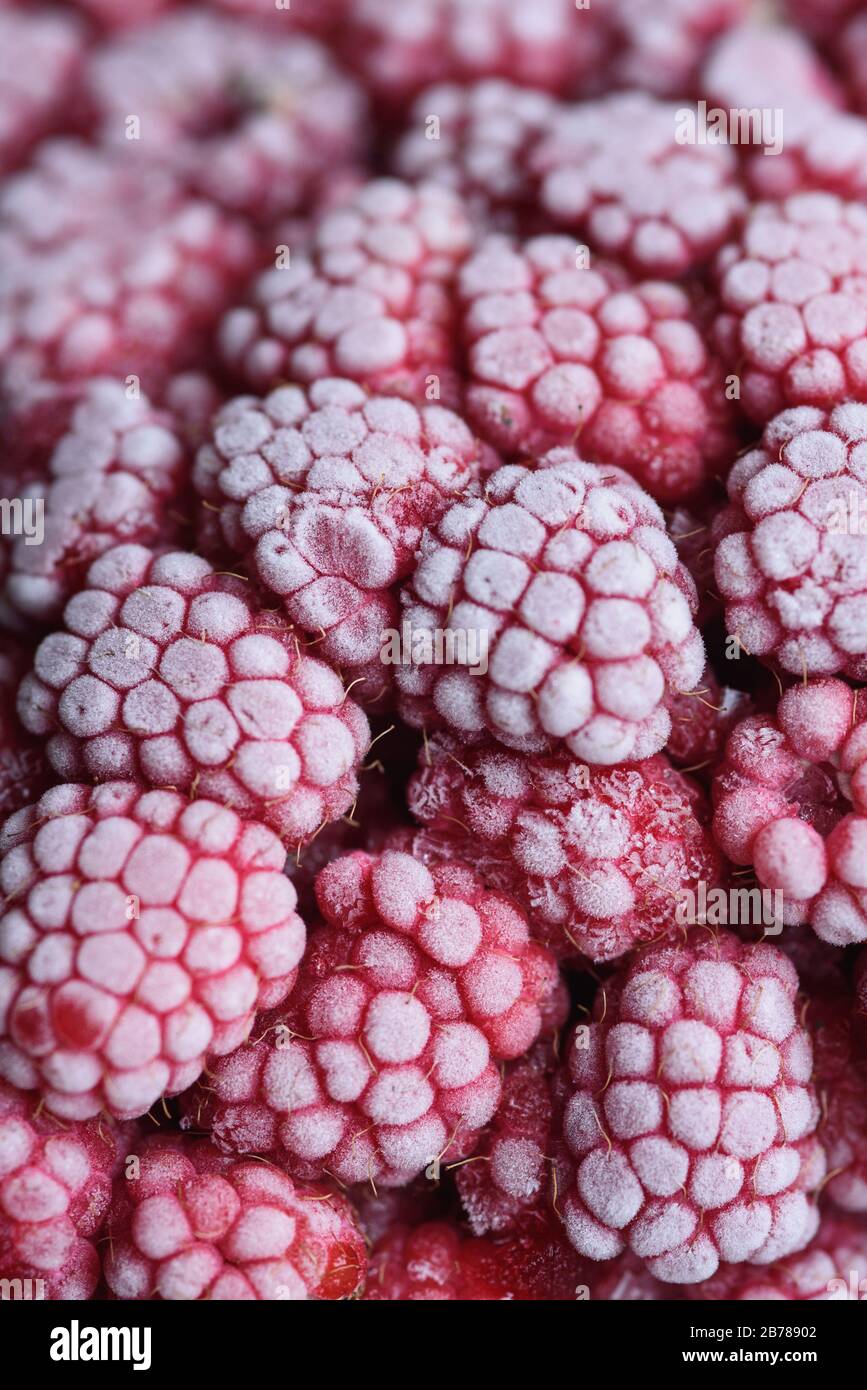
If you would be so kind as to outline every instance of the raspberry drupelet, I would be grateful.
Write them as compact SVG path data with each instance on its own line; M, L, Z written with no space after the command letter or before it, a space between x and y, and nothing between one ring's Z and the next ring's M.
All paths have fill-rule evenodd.
M389 669L380 659L384 631L394 627L397 619L396 585L410 574L424 526L437 522L451 502L466 491L490 460L459 416L439 405L416 406L391 396L370 396L357 382L323 378L307 389L289 385L271 391L265 398L239 397L227 404L215 417L210 441L199 451L193 479L208 507L218 506L223 542L245 556L263 589L278 596L292 622L317 639L316 653L342 667L348 679L363 678L353 689L356 700L372 704L387 684Z
M742 408L753 421L763 424L788 406L811 405L830 410L842 402L867 398L867 209L859 202L846 202L830 193L797 194L780 202L755 205L738 240L723 249L716 264L719 310L713 328L713 338L728 368L740 376Z
M587 268L569 237L539 236L521 244L496 235L482 242L460 271L461 329L467 348L466 411L473 426L504 454L521 457L578 440L584 457L625 468L658 500L668 504L702 491L714 475L728 467L737 446L722 373L707 352L686 292L675 285L647 281L633 284L613 267Z
M227 1158L205 1141L155 1135L140 1145L138 1176L116 1178L102 1270L111 1293L121 1300L339 1300L356 1296L364 1284L368 1253L353 1210L345 1198L330 1187L298 1184L275 1165Z
M535 467L503 466L487 478L484 495L456 502L423 537L415 574L402 588L403 619L412 632L412 663L396 667L400 714L412 727L447 727L471 742L487 730L510 747L541 752L562 741L573 755L590 763L609 764L648 757L663 747L671 727L665 700L667 688L693 689L704 668L704 645L693 624L694 584L678 560L658 505L621 469L583 462L572 449L551 450ZM455 634L465 637L465 651L455 648L460 665L434 664L438 643Z
M286 265L263 272L252 284L248 304L231 309L222 322L218 339L226 366L239 382L260 393L287 381L305 384L336 375L353 379L375 392L385 391L419 400L440 399L447 403L456 395L452 287L457 268L471 247L471 226L466 209L456 194L433 183L414 187L392 178L368 181L345 205L328 210L316 220L309 241Z
M735 864L753 865L760 887L782 894L782 917L787 923L810 922L821 940L839 946L867 940L867 903L864 867L867 838L867 722L858 707L858 693L839 680L827 679L790 687L781 698L775 714L752 715L737 725L728 739L725 758L714 781L714 834L721 848Z
M613 55L604 75L608 85L649 90L657 95L678 97L695 91L702 60L708 48L713 53L729 29L739 21L747 10L747 0L607 0L603 13L613 29Z
M577 1031L568 1059L574 1092L566 1107L563 1132L576 1164L575 1179L562 1201L567 1231L578 1252L594 1260L611 1259L628 1247L657 1279L676 1284L696 1284L714 1274L721 1262L769 1264L804 1247L815 1233L819 1217L808 1194L824 1177L824 1157L814 1135L820 1111L811 1081L812 1055L809 1034L796 1020L797 972L775 946L747 946L730 933L699 933L677 946L658 945L637 952L617 980L600 988L590 1028Z
M22 682L17 709L28 731L47 737L48 758L63 779L88 778L97 782L129 777L214 798L275 828L288 844L299 845L350 808L357 789L357 773L370 737L366 719L330 665L304 654L286 621L262 607L250 587L235 576L216 574L205 559L183 552L156 554L139 545L120 545L109 550L90 567L85 585L66 605L63 630L47 636L36 651L33 673Z
M103 1119L69 1124L56 1120L45 1111L35 1098L0 1080L0 1279L33 1281L35 1290L30 1297L54 1300L87 1300L93 1296L100 1275L100 1261L95 1242L109 1209L117 1146L115 1129Z
M124 1120L142 1115L163 1096L183 1091L197 1079L208 1055L228 1053L244 1040L257 1009L276 1007L292 989L305 944L305 927L295 911L296 892L282 871L286 854L277 837L262 824L241 821L232 811L206 799L193 802L175 792L148 790L131 782L112 782L98 788L69 784L51 788L35 805L15 814L3 825L0 876L6 906L0 921L0 1071L13 1085L39 1090L52 1113L78 1121L106 1111Z
M409 855L388 851L376 856L357 851L332 862L318 876L315 893L327 926L313 933L290 1011L274 1013L257 1041L209 1067L208 1093L187 1105L188 1123L209 1127L216 1142L228 1150L277 1155L304 1179L328 1173L341 1182L402 1187L433 1163L458 1160L472 1153L501 1096L501 1081L497 1063L523 1054L542 1031L562 1021L564 998L553 957L530 939L526 918L505 895L488 892L466 866L454 863L428 870Z
M766 1268L755 1268L748 1265L721 1265L717 1273L703 1283L688 1287L687 1295L691 1300L762 1301L863 1301L867 1295L867 1225L826 1214L814 1239L804 1251L779 1261Z

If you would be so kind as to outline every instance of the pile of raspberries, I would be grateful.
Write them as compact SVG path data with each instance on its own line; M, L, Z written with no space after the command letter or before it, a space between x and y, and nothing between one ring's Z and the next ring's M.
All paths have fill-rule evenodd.
M359 0L76 0L61 7L5 0L0 13L0 839L0 1278L11 1297L69 1300L867 1300L867 30L850 0L753 7L748 0Z

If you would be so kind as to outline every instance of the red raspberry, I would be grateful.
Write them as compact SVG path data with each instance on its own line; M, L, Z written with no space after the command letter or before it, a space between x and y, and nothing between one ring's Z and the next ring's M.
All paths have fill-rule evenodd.
M187 473L187 456L172 416L154 409L146 397L131 397L119 382L101 379L87 383L79 394L68 425L48 459L46 483L37 492L44 501L44 521L40 538L20 534L5 542L9 565L3 596L23 617L41 622L58 618L68 597L80 586L90 562L114 544L130 540L146 544L177 537L180 519L175 508Z
M789 405L813 405L828 409L848 399L867 398L867 210L860 203L843 201L825 192L794 196L779 204L758 204L753 210L738 241L723 250L717 264L720 311L713 332L724 361L740 375L742 404L750 418L762 424Z
M575 1255L556 1223L548 1223L501 1241L466 1236L457 1226L444 1222L428 1222L411 1229L401 1225L390 1230L374 1247L363 1301L572 1301L589 1295L587 1265Z
M111 1174L116 1155L115 1131L102 1120L60 1125L31 1098L0 1080L0 1279L33 1281L28 1296L56 1300L85 1300L92 1297L99 1278L100 1259L94 1244L108 1210L111 1194ZM4 1298L17 1296L4 1290Z
M167 1142L159 1137L144 1142L138 1177L116 1179L103 1272L113 1296L125 1300L338 1300L354 1296L363 1285L367 1264L365 1245L349 1202L328 1187L300 1185L273 1165L229 1160L202 1141Z
M467 412L472 423L492 444L511 455L537 454L552 445L573 443L578 435L584 456L627 469L658 501L673 502L701 490L715 471L727 467L736 448L720 370L710 358L692 316L688 295L676 286L651 281L633 285L610 270L590 270L576 265L576 245L566 237L537 237L520 246L493 236L465 263L459 278L463 333L468 346Z
M16 711L16 693L21 680L30 667L32 658L30 653L13 638L0 638L0 815L3 819L39 798L55 780L45 755L44 742L30 736L23 730Z
M308 251L294 257L290 266L265 271L253 284L249 306L232 309L221 324L220 344L227 365L240 380L260 392L290 380L309 383L339 375L358 381L373 391L386 391L425 400L427 390L447 401L454 393L451 288L457 267L470 247L471 229L465 210L455 195L433 184L414 189L395 180L382 179L367 183L347 205L327 212L316 222Z
M422 540L416 573L401 592L413 663L396 668L403 717L414 727L444 725L471 739L487 730L509 746L538 752L561 740L576 757L602 765L651 756L664 745L671 723L664 703L666 687L689 689L697 683L704 666L704 646L691 618L695 589L666 534L662 513L650 497L623 471L583 462L570 448L546 454L538 467L506 466L491 474L483 496L454 504ZM466 635L465 652L453 648L462 665L430 665L445 631Z
M60 777L101 781L130 777L215 798L271 825L291 844L301 843L349 808L357 788L357 771L368 742L367 721L329 665L302 654L285 622L261 608L239 579L216 574L204 559L180 551L157 556L140 545L116 546L91 565L85 587L66 604L65 629L46 638L35 653L34 673L22 682L18 710L27 730L48 737L48 756Z
M823 1193L841 1210L863 1216L867 1215L867 1041L859 1035L855 1001L848 988L839 988L815 994L810 999L806 1020L812 1034L816 1061L816 1084L822 1111L818 1134L827 1153L829 1177Z
M867 530L867 407L849 402L829 410L806 406L784 411L767 425L761 445L738 460L730 473L728 487L733 506L726 517L715 560L716 581L726 605L726 625L748 654L802 677L842 673L860 681L867 678L867 571L864 538ZM867 333L862 344L867 365Z
M593 252L616 257L637 274L667 277L681 276L705 262L730 236L744 208L744 199L737 182L737 159L729 146L678 142L679 108L638 93L626 93L567 108L555 118L530 155L530 168L539 182L541 206L557 226L586 237Z
M670 1283L697 1283L713 1275L721 1261L767 1264L804 1247L814 1234L819 1219L806 1193L823 1178L823 1153L813 1137L820 1110L811 1084L812 1058L809 1036L796 1020L797 973L785 956L770 945L746 946L730 933L700 932L681 946L654 946L638 952L613 986L600 989L590 1030L579 1029L570 1051L569 1068L575 1091L565 1110L564 1133L577 1165L576 1180L563 1201L567 1231L578 1252L597 1260L611 1259L628 1246L656 1277Z
M358 851L330 863L317 878L317 898L328 927L312 937L288 1022L276 1022L276 1043L267 1035L210 1068L208 1103L187 1113L196 1124L203 1114L218 1143L228 1149L278 1154L305 1178L327 1172L343 1183L406 1184L433 1162L457 1160L473 1152L481 1130L496 1110L502 1088L496 1062L520 1055L532 1045L543 1026L558 1021L562 1003L556 967L549 954L530 940L526 919L506 897L487 892L467 867L453 863L429 871L408 855L388 851L376 857Z
M312 40L285 29L281 34L267 33L206 12L190 11L176 13L98 48L89 62L88 89L104 143L129 151L129 114L139 119L141 147L146 158L166 165L198 192L230 209L265 222L303 207L313 197L326 169L329 173L359 156L365 121L364 103L357 85L334 66L325 50Z
M688 1297L693 1300L762 1301L861 1301L867 1298L867 1226L854 1221L825 1216L814 1239L804 1251L760 1270L743 1265L722 1265L710 1279L687 1290Z
M224 541L236 552L248 555L252 571L266 590L279 596L292 622L319 639L318 653L364 681L354 692L366 705L380 696L389 670L380 659L384 631L397 623L396 584L410 573L424 526L438 522L449 504L479 475L479 447L460 417L438 405L419 407L390 396L370 396L355 382L325 378L305 390L295 386L279 387L263 399L239 396L215 417L211 440L197 455L195 480L201 494L219 507Z
M6 182L0 196L0 250L7 275L0 293L0 395L14 407L40 381L66 382L109 374L119 379L134 374L147 392L157 392L169 375L201 351L204 338L254 264L253 242L246 228L211 205L188 197L170 179L146 176L125 158L96 152L70 142L54 142L41 148L39 160L29 171Z
M79 79L84 51L83 35L74 17L59 10L25 12L10 9L0 11L0 50L4 54L0 78L0 173L5 173L24 161L41 138L71 121L75 82Z
M291 990L304 947L305 927L295 912L296 893L282 871L286 855L277 837L261 824L243 822L231 811L208 799L192 802L172 791L148 791L132 783L113 782L99 788L71 785L54 787L36 804L10 818L4 826L0 880L7 905L0 922L0 983L3 1003L0 1069L8 1080L27 1089L39 1087L51 1111L71 1119L89 1118L104 1108L121 1119L143 1115L161 1096L182 1091L199 1077L207 1053L222 1055L240 1045L257 1009L277 1006Z
M409 101L424 87L439 81L468 81L493 76L531 87L568 93L594 73L605 49L604 25L592 7L577 8L572 0L535 0L531 7L518 0L407 0L399 6L391 0L357 0L348 7L342 54L388 114Z
M706 818L703 793L659 756L633 766L591 771L564 752L548 757L518 755L490 745L463 750L450 739L432 738L408 789L409 808L435 835L420 837L419 850L433 860L450 851L470 860L484 880L515 896L529 916L535 933L560 955L581 952L595 961L615 958L639 943L671 931L674 904L683 890L719 882L720 859L704 823Z
M714 834L723 851L737 864L753 864L760 886L781 895L783 919L789 923L810 921L821 940L840 946L867 939L867 907L863 868L867 829L867 719L857 713L857 693L838 680L821 680L786 690L775 714L755 715L737 724L728 741L725 760L714 782Z
M747 12L748 0L609 0L605 7L607 20L613 26L615 59L606 72L606 80L611 85L644 89L660 95L680 96L695 89L698 72L705 51L717 42Z

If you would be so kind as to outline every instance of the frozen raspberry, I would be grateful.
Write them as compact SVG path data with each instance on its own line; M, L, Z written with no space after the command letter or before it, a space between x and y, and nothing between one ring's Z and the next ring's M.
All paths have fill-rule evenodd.
M357 84L336 69L325 50L312 40L286 29L283 34L265 33L204 11L180 12L98 48L89 63L88 86L102 138L109 145L128 150L130 114L140 121L139 145L145 158L165 163L197 192L263 223L304 206L324 176L360 155L366 114Z
M91 1298L98 1282L100 1261L94 1242L107 1213L111 1195L111 1176L116 1158L115 1130L102 1120L63 1124L49 1116L34 1099L0 1080L0 1276L4 1284L4 1298L16 1296L5 1291L6 1280L29 1280L29 1290L17 1296L58 1300L85 1300Z
M12 816L4 825L0 878L7 905L0 922L0 979L3 1001L0 1071L14 1085L39 1089L52 1112L71 1119L89 1118L104 1109L125 1120L145 1113L162 1095L180 1092L197 1080L208 1054L224 1055L244 1041L256 1010L279 1005L292 987L306 938L293 887L282 871L286 853L276 836L261 824L242 822L235 813L209 800L192 801L172 791L148 791L133 783L114 782L98 788L67 784L50 789L37 804Z
M705 670L696 689L692 691L672 693L668 705L672 728L665 752L675 765L691 772L703 772L703 782L720 761L726 740L734 725L749 713L750 699L744 692L721 686L709 665Z
M104 1262L105 1280L115 1297L126 1300L338 1300L354 1296L363 1285L367 1264L365 1244L348 1201L330 1188L297 1184L276 1166L228 1160L205 1142L186 1140L180 1145L157 1138L145 1141L136 1178L116 1178Z
M723 108L726 113L743 108L783 108L783 145L788 143L790 119L797 119L800 109L809 109L819 118L819 107L843 106L842 93L833 75L813 46L795 31L784 26L759 23L745 23L726 33L710 51L701 75L701 90L709 105ZM775 164L780 156L768 157L767 162Z
M409 855L387 851L378 857L356 852L328 864L317 879L317 899L328 926L312 936L292 1009L252 1044L210 1067L206 1103L187 1112L193 1123L207 1123L220 1146L241 1152L276 1153L305 1178L327 1172L342 1183L406 1184L434 1162L448 1163L473 1153L480 1131L495 1112L502 1088L496 1062L517 1057L532 1045L543 1026L558 1021L563 1001L552 956L530 940L526 919L506 897L486 891L467 867L451 863L429 871Z
M480 472L480 449L460 417L438 405L417 406L390 396L371 396L356 382L324 378L305 391L296 385L278 388L263 399L240 397L227 404L214 420L212 439L198 454L195 479L203 498L219 504L222 531L227 546L248 557L253 572L266 590L279 596L291 621L318 638L317 653L343 668L349 678L363 677L353 694L365 704L374 702L384 689L389 669L380 658L384 631L395 628L398 613L394 587L411 572L423 529L437 521Z
M580 952L594 960L606 960L672 929L675 904L683 890L697 891L698 883L717 884L720 873L719 857L705 825L708 815L701 790L659 756L631 767L592 770L564 752L548 757L517 755L490 745L464 750L448 738L431 738L407 793L410 811L434 833L445 837L443 848L470 860L484 880L514 895L530 918L534 932L560 955ZM442 852L436 840L420 837L419 852L434 863Z
M785 410L767 425L761 445L740 458L730 473L728 484L732 504L715 557L716 581L726 605L726 626L748 654L803 678L841 673L863 681L867 674L867 406L849 402L827 411L811 405ZM867 333L861 344L867 365Z
M867 900L864 861L867 825L867 711L858 711L858 694L838 680L828 679L791 687L781 698L776 713L751 716L737 725L728 740L726 757L714 782L714 834L722 849L735 864L753 864L760 887L779 894L786 923L810 922L821 940L840 946L867 939Z
M373 1248L364 1301L573 1301L589 1297L587 1266L568 1245L557 1222L549 1222L501 1241L468 1236L456 1225L444 1221L424 1223L414 1228L394 1227Z
M465 210L456 195L431 183L415 189L394 179L369 182L348 205L325 213L317 222L307 251L292 256L291 265L266 271L253 284L249 305L231 310L221 325L220 344L227 365L239 379L259 392L289 380L310 383L324 377L343 376L360 382L371 390L446 401L454 394L451 288L458 265L469 249L472 230Z
M3 541L8 553L8 569L4 585L4 599L25 618L42 622L59 617L66 599L78 588L91 561L114 544L131 540L145 544L171 539L179 533L178 499L188 471L185 450L171 415L154 409L145 397L130 397L121 383L101 378L84 386L68 425L48 460L46 485L38 490L44 516L38 528Z
M736 155L728 146L678 140L683 110L640 93L627 93L567 108L555 118L530 155L530 169L538 181L542 207L557 226L586 237L593 252L616 257L637 274L665 277L680 276L704 263L731 235L745 204L738 184Z
M520 246L498 236L486 240L464 266L459 277L463 334L468 346L467 416L489 442L511 455L535 454L555 444L579 441L584 457L625 468L659 501L673 502L700 491L717 470L727 469L736 448L721 370L710 358L692 316L688 295L679 287L650 281L633 285L609 269L585 269L577 260L581 253L567 237L536 237Z
M349 6L342 50L345 59L388 114L411 100L423 88L437 81L469 81L490 76L549 91L570 92L592 75L605 49L604 25L593 7L578 8L572 0L534 0L530 6L522 0L408 0L398 5L392 0L356 0Z
M819 1136L827 1154L829 1177L823 1192L841 1211L867 1216L867 1042L859 1033L855 999L846 987L813 994L805 1017L813 1037L816 1082L821 1108Z
M687 1290L688 1296L693 1300L762 1301L861 1301L867 1298L867 1225L826 1215L815 1237L806 1250L762 1269L753 1268L748 1265L722 1265L710 1279Z
M613 29L614 58L606 72L606 80L611 85L645 89L660 95L680 96L695 89L699 69L706 50L743 17L749 0L609 0L604 8L606 18Z
M349 809L357 788L356 774L368 741L367 721L330 666L301 653L294 635L280 618L260 607L240 579L216 574L204 559L180 551L156 556L140 545L116 546L91 565L85 587L66 604L65 629L46 638L35 653L34 673L22 682L18 710L27 730L48 737L47 754L60 777L104 781L126 776L211 797L266 822L294 845Z
M742 404L750 418L762 424L788 405L816 405L828 409L846 400L867 397L867 210L858 202L844 202L828 193L797 194L781 203L759 204L753 209L739 241L723 249L717 267L720 310L713 332L724 361L740 376Z
M534 88L521 88L496 78L464 86L446 83L427 89L415 101L405 132L395 150L393 162L396 174L410 181L429 180L445 185L461 195L481 226L495 225L503 230L524 230L539 220L528 162L529 153L552 120L558 104L547 94Z
M3 54L3 65L0 74L0 172L5 173L23 161L43 136L71 122L75 83L80 74L84 50L83 35L73 16L54 10L26 12L0 9L0 50Z
M538 752L561 740L576 757L602 765L651 756L663 746L671 727L665 704L666 687L692 689L704 668L704 649L690 616L695 590L666 533L660 509L626 473L581 461L572 449L557 449L545 456L538 467L506 466L489 476L484 496L455 503L423 538L415 575L402 589L403 621L411 628L411 664L395 668L403 718L414 727L444 725L470 739L488 730L509 746ZM460 665L436 664L438 646L446 657L445 637L464 635L463 650L454 643L451 658Z
M30 668L32 657L23 645L13 638L0 638L0 815L3 819L39 798L55 779L46 757L43 741L27 734L21 725L16 710L16 693L21 680Z
M5 269L0 288L0 400L13 406L33 388L34 381L65 382L101 375L136 376L145 391L155 392L174 371L202 353L204 339L254 265L254 247L246 227L208 203L188 197L171 179L143 177L133 162L68 142L51 142L31 169L6 182L0 194L0 254Z
M712 1276L720 1262L769 1264L804 1247L814 1234L819 1218L806 1193L824 1176L823 1152L812 1137L820 1114L811 1083L812 1057L809 1035L796 1021L797 973L785 956L770 945L746 946L730 933L698 932L682 946L653 946L637 953L614 985L599 990L591 1028L577 1032L568 1063L575 1091L565 1111L564 1133L577 1165L574 1185L562 1200L567 1230L578 1252L595 1260L612 1259L626 1247L646 1261L650 1273L666 1282L691 1285Z

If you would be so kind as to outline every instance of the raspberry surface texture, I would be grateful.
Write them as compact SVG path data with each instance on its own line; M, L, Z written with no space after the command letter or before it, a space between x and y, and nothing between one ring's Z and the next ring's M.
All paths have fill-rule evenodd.
M766 1269L740 1265L722 1265L716 1274L702 1284L688 1288L688 1297L697 1300L709 1299L733 1301L862 1301L867 1293L867 1226L826 1215L812 1243L803 1252L779 1261Z

